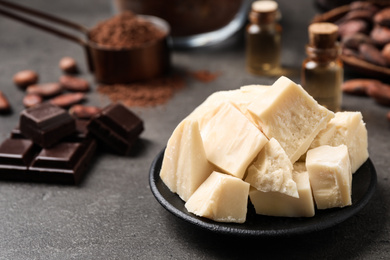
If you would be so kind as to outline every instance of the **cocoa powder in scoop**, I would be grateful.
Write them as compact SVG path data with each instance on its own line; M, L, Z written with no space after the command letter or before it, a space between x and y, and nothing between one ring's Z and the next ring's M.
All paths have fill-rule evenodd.
M129 11L127 11L115 16L96 25L90 32L89 36L91 41L103 45L110 47L123 48L136 48L148 43L161 39L167 34L158 28L147 20L143 19Z

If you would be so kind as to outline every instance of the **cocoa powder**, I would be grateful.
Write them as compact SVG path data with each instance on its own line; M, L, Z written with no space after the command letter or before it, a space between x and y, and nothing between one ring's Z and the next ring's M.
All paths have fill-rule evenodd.
M90 40L96 43L110 47L125 48L136 48L151 42L156 41L165 37L166 33L158 28L148 21L137 16L131 12L127 11L113 17L98 24L90 30L89 36Z
M175 93L177 91L185 86L184 78L178 75L174 75L135 83L127 84L102 85L98 86L97 91L101 94L108 96L112 102L121 101L124 105L132 107L133 106L142 106L140 107L155 106L165 104Z
M220 75L220 73L218 72L214 72L214 73L207 70L199 70L197 71L189 72L190 75L194 78L198 80L207 83L216 80Z

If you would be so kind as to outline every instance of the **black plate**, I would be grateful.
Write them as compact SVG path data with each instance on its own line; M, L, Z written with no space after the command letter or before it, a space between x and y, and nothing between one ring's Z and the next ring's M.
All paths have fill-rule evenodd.
M202 228L218 233L246 236L256 236L263 237L284 236L307 233L322 230L333 226L342 222L360 211L368 202L374 193L376 185L377 179L375 168L370 159L363 164L353 176L352 193L352 205L344 208L337 208L322 210L316 210L314 217L308 218L299 218L277 217L263 216L255 214L253 206L249 205L246 222L242 224L216 222L205 218L199 217L187 211L183 202L178 195L171 192L168 187L164 184L159 175L164 153L163 149L156 157L151 166L149 180L151 189L158 202L166 209L178 218Z

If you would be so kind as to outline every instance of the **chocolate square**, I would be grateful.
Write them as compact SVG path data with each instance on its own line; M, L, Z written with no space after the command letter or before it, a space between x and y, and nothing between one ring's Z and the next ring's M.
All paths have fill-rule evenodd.
M27 138L32 139L34 143L36 143L43 147L49 147L59 142L63 138L71 134L76 131L75 120L67 111L59 107L47 102L22 111L20 118L20 133Z
M130 153L133 145L141 133L144 129L142 120L132 112L120 103L113 103L104 108L101 113L93 117L87 126L87 127L91 133L106 145L116 152L120 154L126 155Z
M21 180L25 181L32 180L33 176L27 171L35 155L39 152L40 148L34 144L31 140L21 139L13 139L7 138L0 146L0 178L8 180Z
M87 139L82 142L61 142L49 148L43 148L33 161L29 170L37 173L38 178L37 180L41 182L51 182L67 184L78 184L81 180L89 165L96 149L96 141L92 139Z

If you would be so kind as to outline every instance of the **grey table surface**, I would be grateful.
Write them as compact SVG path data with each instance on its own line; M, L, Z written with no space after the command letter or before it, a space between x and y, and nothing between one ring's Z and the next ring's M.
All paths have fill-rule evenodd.
M249 257L262 258L273 258L366 259L388 259L390 255L390 218L389 159L389 139L390 125L385 116L389 109L378 105L368 98L343 96L343 109L362 112L368 131L370 157L376 168L378 176L377 190L369 204L356 215L334 227L310 234L283 238L248 238L220 235L197 228L178 219L164 209L156 200L150 190L148 179L148 173L152 160L165 145L175 126L210 94L219 90L234 89L246 84L272 84L276 77L256 77L245 72L244 40L242 31L222 44L211 47L192 50L174 50L172 54L172 64L176 69L221 71L221 76L215 81L207 84L188 78L186 87L180 91L165 105L146 108L131 108L145 121L145 130L142 135L142 150L135 156L125 157L99 152L80 186L67 186L25 183L0 182L0 259L241 259ZM0 141L4 140L17 123L22 106L23 93L12 84L12 74L24 69L33 69L39 72L42 82L56 81L61 74L57 66L59 59L68 55L76 58L83 71L82 77L94 82L86 67L83 50L75 44L2 17L0 17L0 89L6 93L13 107L13 114L0 117ZM301 63L305 56L304 46L307 41L307 26L318 10L312 1L304 0L297 1L279 0L282 15L283 39L282 65L292 72L287 76L299 83L299 71ZM70 19L90 27L113 14L111 2L102 0L35 1L19 0L17 2ZM88 95L88 104L103 106L109 103L108 99L98 94L93 83L93 89Z

